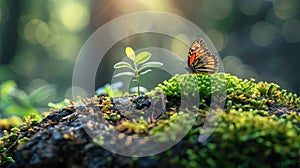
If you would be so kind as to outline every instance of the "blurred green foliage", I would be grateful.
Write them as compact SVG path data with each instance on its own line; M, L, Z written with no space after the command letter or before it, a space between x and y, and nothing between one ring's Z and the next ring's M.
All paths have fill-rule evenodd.
M30 92L32 85L36 84L36 81L42 81L41 84L47 85L48 82L57 84L59 91L57 95L58 101L62 100L66 97L71 97L70 90L71 85L72 69L76 56L80 49L86 34L86 29L90 20L89 1L75 1L71 0L59 1L48 0L50 1L22 0L18 1L12 0L0 0L0 82L6 81L11 79L15 81L25 90ZM49 102L43 102L44 106Z
M294 78L297 74L297 67L300 37L299 29L300 25L299 16L299 0L275 0L271 1L255 0L251 1L245 0L226 0L222 1L214 0L193 0L186 2L181 0L165 1L154 0L150 1L113 1L109 0L95 1L76 1L72 0L60 1L50 0L46 1L26 0L0 0L0 82L12 79L18 82L23 89L27 90L35 79L40 79L58 85L59 101L71 96L71 86L72 70L76 57L86 38L95 30L109 21L121 15L139 11L150 10L168 12L179 15L191 21L201 28L211 40L222 58L226 72L245 78L253 77L260 80L276 82L284 88L298 90L299 78ZM131 45L137 49L151 46L155 46L168 49L175 52L185 61L187 58L188 46L177 46L172 40L159 37L149 33L148 36L138 35L121 40L122 45L116 44L119 48L108 51L107 56L99 67L99 71L103 72L103 75L97 73L96 87L102 86L109 82L113 73L113 64L120 55L120 46ZM107 32L113 39L119 28ZM161 27L168 29L167 23ZM139 24L143 26L148 24Z
M21 119L26 116L34 115L38 118L41 118L41 113L44 111L40 111L39 107L45 107L44 102L47 102L51 97L55 97L56 93L56 86L48 84L43 85L30 92L29 93L19 88L18 87L15 81L10 80L0 83L0 117L1 115L0 122L0 128L5 128L7 129L18 125L21 123Z
M42 99L48 94L52 92L52 89L50 88L43 90L44 89L39 89L28 95L25 91L18 89L16 83L13 81L5 81L7 82L3 82L0 86L0 104L1 116L7 118L7 117L18 116L20 117L29 115L31 114L38 115L38 111L34 108L33 103L38 102Z

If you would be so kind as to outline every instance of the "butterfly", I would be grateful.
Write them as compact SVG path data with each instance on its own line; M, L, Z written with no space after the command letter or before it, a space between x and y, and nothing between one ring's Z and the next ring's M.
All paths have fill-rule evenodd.
M217 72L219 64L217 56L213 55L209 49L208 49L204 40L200 38L194 41L189 50L188 59L187 64L188 62L188 70L192 73L196 73L194 74L200 73L209 74Z

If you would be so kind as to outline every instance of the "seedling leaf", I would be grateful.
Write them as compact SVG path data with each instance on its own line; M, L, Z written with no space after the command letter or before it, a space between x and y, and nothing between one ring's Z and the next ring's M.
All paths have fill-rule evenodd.
M135 54L134 50L130 47L126 47L125 51L127 56L128 57L132 60L134 61L135 59Z
M126 76L130 76L134 77L136 75L132 72L123 72L119 73L113 76L116 77Z
M149 60L151 56L151 53L149 52L143 52L139 53L136 57L136 60L135 61L137 65L145 62Z
M116 69L124 68L128 68L133 69L131 65L129 63L125 62L119 62L115 64L114 67Z
M148 74L146 73L153 71L150 69L148 69L140 73L140 75L143 75Z
M140 71L147 68L155 67L159 67L163 65L163 63L159 62L148 62L146 63L141 65Z

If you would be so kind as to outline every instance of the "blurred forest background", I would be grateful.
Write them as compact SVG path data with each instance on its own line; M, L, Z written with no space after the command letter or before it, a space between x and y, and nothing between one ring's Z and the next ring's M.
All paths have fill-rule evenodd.
M71 97L72 73L78 52L89 36L100 27L111 20L120 16L134 12L143 11L159 11L172 13L185 18L196 24L206 33L217 49L222 59L225 72L233 74L243 78L254 78L258 81L265 81L277 83L284 89L300 94L299 64L300 60L300 0L294 0L170 0L84 0L0 0L0 83L19 88L23 91L17 97L27 97L31 103L38 107L45 107L49 101L58 102ZM110 82L113 71L113 64L125 56L123 48L129 43L127 39L117 50L109 51L104 62L110 62L98 66L103 75L97 76L96 86L100 87ZM155 35L132 37L133 41L140 38L144 38L144 46L158 46L172 49L172 43L163 44ZM188 48L184 48L182 58L187 59ZM1 93L0 101L3 101L5 93ZM135 44L137 48L142 46ZM2 91L6 87L2 86Z

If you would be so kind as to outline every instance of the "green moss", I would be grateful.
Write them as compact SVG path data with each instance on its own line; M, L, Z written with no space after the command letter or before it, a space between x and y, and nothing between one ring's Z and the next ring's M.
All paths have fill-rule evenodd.
M274 83L260 82L256 84L254 79L247 80L243 80L229 74L216 73L211 75L200 74L196 75L190 74L180 75L176 75L171 79L160 84L154 89L158 91L164 92L167 97L169 97L169 103L171 104L178 101L181 95L181 88L185 88L183 87L186 86L191 89L188 93L197 92L200 96L200 104L203 104L203 102L210 103L206 101L215 93L218 93L224 89L227 91L223 93L227 95L226 107L229 109L256 110L269 110L270 105L277 106L287 106L291 108L299 108L300 104L300 98L295 94L289 93L288 95L286 90L279 90L280 87Z
M18 126L22 124L22 119L20 117L12 116L14 117L0 119L0 129L4 129L9 130L11 128Z
M176 161L176 165L188 167L201 167L205 166L214 167L286 167L299 165L300 147L300 136L299 138L300 131L295 129L291 121L283 120L277 120L270 117L261 116L248 111L243 111L241 112L231 109L229 113L222 113L220 121L217 127L211 137L208 143L200 144L192 149L187 150L185 156Z
M30 140L26 131L31 132L35 132L33 128L35 124L35 123L39 121L39 116L37 117L34 115L32 115L27 117L25 116L23 120L23 125L18 124L18 127L14 127L9 130L10 131L5 130L3 131L3 135L0 139L0 165L4 164L3 165L14 162L13 157L15 151L20 147Z
M226 88L227 95L226 106L223 112L216 128L207 143L204 143L192 146L182 154L177 154L171 149L174 152L172 162L180 167L261 167L291 167L300 165L300 149L300 119L299 106L299 99L296 94L291 93L287 94L286 90L281 90L277 84L263 82L255 83L254 79L245 80L226 74ZM216 80L224 80L216 78L219 74L213 74L212 76L204 75L197 75L198 83L197 89L203 99L210 98L211 86L209 82L210 78ZM156 88L169 96L176 95L180 92L177 82L174 77L168 81L165 81ZM189 142L193 144L199 134L202 130L196 124L187 137ZM199 111L199 116L207 113L208 108ZM198 120L198 124L200 127L203 120ZM184 75L185 79L190 75Z

